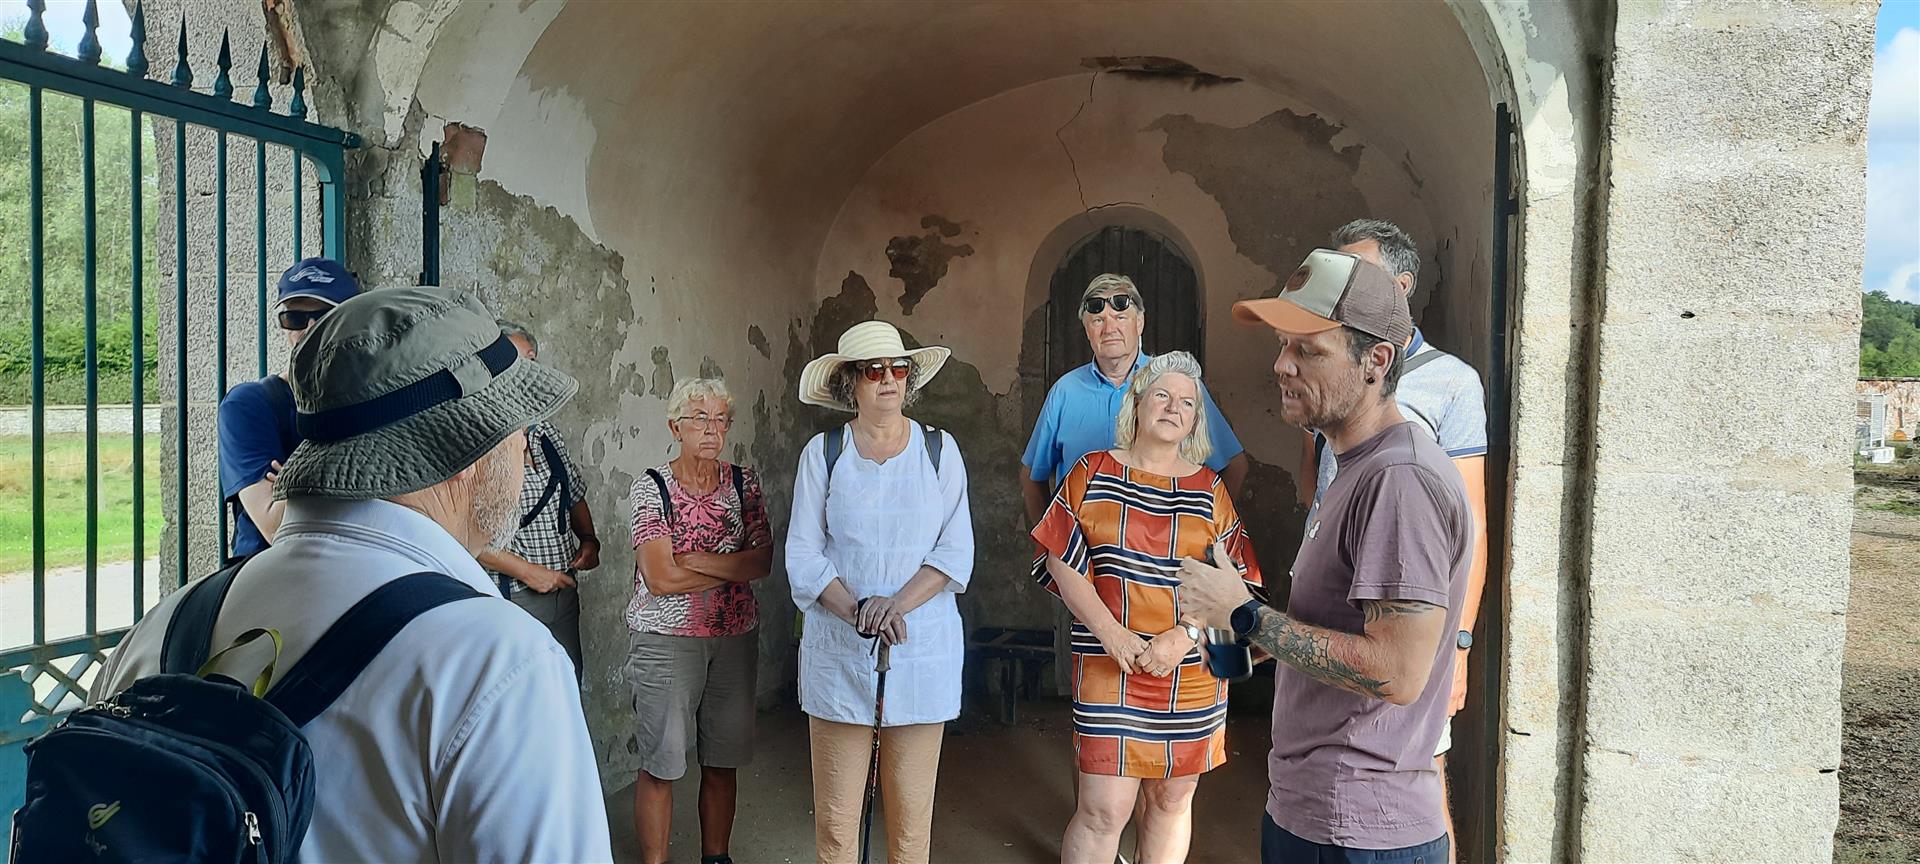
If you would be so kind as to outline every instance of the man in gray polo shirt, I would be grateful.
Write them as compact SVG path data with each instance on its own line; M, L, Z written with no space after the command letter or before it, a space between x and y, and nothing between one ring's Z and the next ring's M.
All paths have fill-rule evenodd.
M1231 626L1236 636L1277 656L1269 793L1261 844L1262 863L1446 861L1450 850L1433 752L1446 721L1455 651L1447 635L1456 631L1465 595L1474 528L1463 482L1445 453L1423 428L1406 418L1393 397L1413 329L1406 300L1386 271L1351 254L1322 249L1311 253L1277 297L1235 304L1236 319L1271 327L1281 346L1275 363L1284 420L1323 433L1342 466L1311 519L1293 567L1288 612L1281 613L1254 600L1232 571L1189 559L1182 568L1181 615L1209 627Z

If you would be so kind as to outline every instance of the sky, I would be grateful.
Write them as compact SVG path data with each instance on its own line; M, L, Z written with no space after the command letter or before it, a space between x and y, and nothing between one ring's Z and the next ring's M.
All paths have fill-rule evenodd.
M1920 0L1887 0L1881 8L1877 30L1873 92L1869 118L1867 236L1863 291L1885 291L1891 298L1920 303Z
M1880 290L1897 299L1920 303L1920 0L1885 0L1879 13L1868 139L1868 191L1866 252L1862 291ZM72 55L83 31L84 0L48 0L46 18L53 49ZM123 62L130 45L128 14L118 0L100 2L100 37L105 55ZM25 0L0 0L0 22L26 18L28 13Z
M82 18L85 7L83 0L47 0L45 19L52 49L70 55L76 54L78 42L85 30ZM123 64L131 45L129 15L119 0L102 0L99 4L100 23L99 36L104 56ZM25 0L0 0L0 22L24 21L30 15Z

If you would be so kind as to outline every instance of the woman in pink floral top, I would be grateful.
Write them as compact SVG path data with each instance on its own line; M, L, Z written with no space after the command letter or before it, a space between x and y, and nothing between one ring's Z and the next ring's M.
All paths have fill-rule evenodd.
M701 766L702 864L732 864L727 853L734 812L737 769L750 761L753 741L757 660L757 607L750 583L769 574L772 560L771 537L760 484L753 471L720 460L733 419L732 399L721 380L704 378L681 382L668 399L669 428L681 448L678 458L642 473L631 488L633 546L636 551L635 595L625 615L631 634L626 672L633 689L636 718L635 740L642 759L635 790L635 817L645 862L666 862L671 829L672 783L684 774L687 752L696 741Z

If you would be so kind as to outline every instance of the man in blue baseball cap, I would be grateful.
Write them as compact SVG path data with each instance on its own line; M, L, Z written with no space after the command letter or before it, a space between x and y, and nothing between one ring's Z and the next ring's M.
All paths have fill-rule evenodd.
M218 414L219 464L223 498L234 510L233 557L250 555L267 547L280 523L285 501L273 501L273 486L283 462L303 440L296 427L296 406L291 386L284 375L276 374L235 386L223 397ZM290 346L297 346L312 324L361 291L357 278L334 260L316 257L299 261L280 276L277 291L276 318Z

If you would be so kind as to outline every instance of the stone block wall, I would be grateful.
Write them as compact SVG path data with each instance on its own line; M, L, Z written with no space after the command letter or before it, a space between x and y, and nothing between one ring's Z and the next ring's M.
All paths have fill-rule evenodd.
M1831 857L1840 741L1839 663L1847 596L1850 488L1849 453L1864 213L1864 139L1875 3L1623 3L1616 9L1607 137L1607 181L1593 396L1590 540L1584 596L1579 843L1581 861L1694 860L1742 858L1823 862Z

